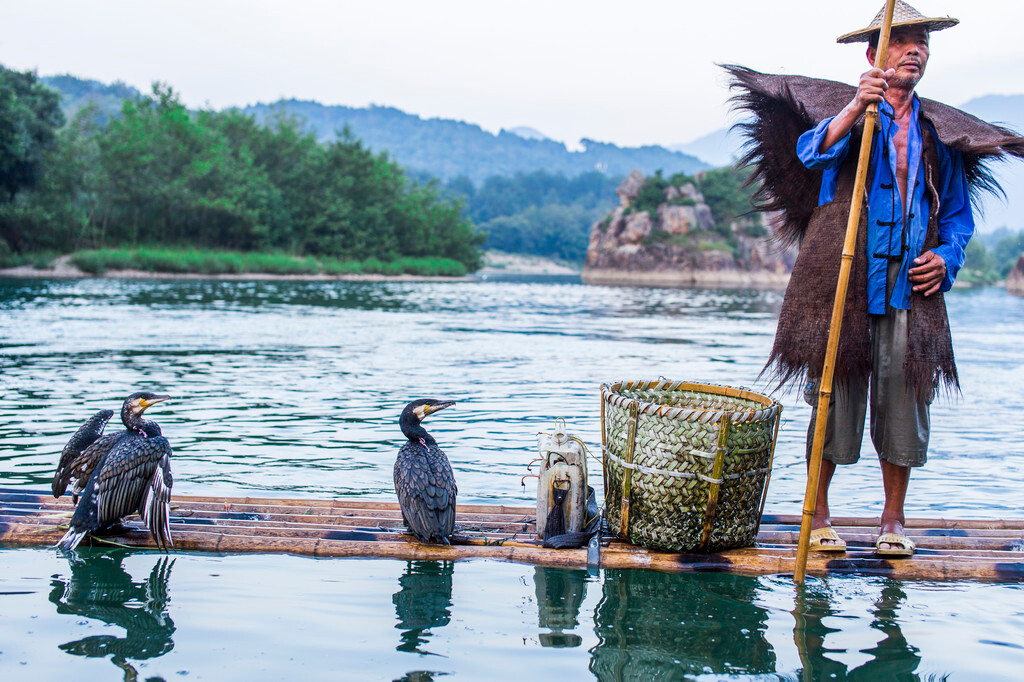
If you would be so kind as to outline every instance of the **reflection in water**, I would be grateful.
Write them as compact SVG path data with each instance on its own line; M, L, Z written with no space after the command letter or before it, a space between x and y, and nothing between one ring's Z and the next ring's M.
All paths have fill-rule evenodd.
M601 599L595 610L595 633L599 642L591 651L590 671L600 680L675 680L687 675L710 674L762 674L775 672L775 653L765 637L767 611L754 604L758 583L751 577L723 574L661 574L651 570L606 570Z
M432 629L444 627L449 624L451 616L452 596L453 562L415 561L407 563L405 573L399 578L400 590L392 596L398 622L395 627L401 630L401 643L395 648L401 652L431 654L420 648L429 642Z
M828 580L806 585L799 589L794 614L795 619L794 640L801 658L804 679L862 679L866 680L885 679L920 679L914 673L921 661L918 648L909 644L903 634L898 621L899 606L907 599L899 581L885 580L870 612L872 616L871 628L880 631L883 636L874 647L860 651L871 656L870 660L852 669L827 655L830 649L825 646L828 635L841 632L824 624L823 619L837 614L832 605L832 595Z
M574 630L578 626L580 609L586 595L586 571L554 568L536 567L534 577L538 610L538 623L541 628L550 629L551 632L541 633L539 637L541 645L547 647L579 647L583 641L580 635L571 632L566 633L562 630Z
M81 552L68 558L72 576L68 580L55 576L51 583L50 601L56 605L58 613L82 616L123 628L126 636L96 635L60 645L60 649L73 655L101 658L110 657L112 662L124 671L124 680L137 680L137 673L128 660L140 661L161 656L173 650L174 623L167 612L168 596L168 581L174 561L165 556L156 561L148 577L136 582L121 565L125 557L132 553L127 550L105 550L101 555Z

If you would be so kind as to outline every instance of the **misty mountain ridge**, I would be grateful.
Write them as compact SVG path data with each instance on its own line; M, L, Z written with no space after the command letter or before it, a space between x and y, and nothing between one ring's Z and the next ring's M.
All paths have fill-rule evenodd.
M740 133L729 126L709 133L687 143L668 145L669 149L694 156L714 167L721 167L734 163L739 157L743 139Z
M532 129L530 136L523 136L524 127L492 133L477 125L451 119L425 119L388 106L350 107L339 105L325 105L315 101L289 99L267 104L261 103L238 109L263 122L281 114L299 117L322 141L331 140L345 125L372 150L388 152L398 163L411 169L428 173L443 180L465 175L477 184L494 175L506 176L542 169L572 177L594 169L610 176L625 176L635 168L647 173L660 169L669 174L679 172L690 174L709 169L710 165L690 155L669 150L660 146L623 147L586 138L580 141L580 151L569 150L565 144L552 140Z
M330 140L346 125L374 151L386 151L402 166L446 180L464 175L478 185L493 174L505 176L542 169L571 177L596 169L610 176L626 176L634 167L649 175L660 168L668 174L678 172L692 173L733 163L740 153L742 137L727 126L683 144L626 148L586 139L580 141L579 149L571 150L529 126L520 126L493 134L473 124L451 119L424 119L393 107L379 106L357 108L291 99L268 104L257 104L239 109L263 121L278 114L297 116L322 140ZM41 79L60 93L67 116L90 103L108 115L117 111L123 98L141 96L138 90L121 82L110 84L69 75L46 76ZM1024 164L1017 162L995 164L994 171L1009 200L987 198L977 220L980 228L989 231L1005 226L1014 231L1024 228ZM1024 132L1024 95L991 94L971 99L959 107L980 118Z
M507 131L525 139L542 140L546 140L550 138L534 128L527 126L519 126L508 129Z
M1006 163L993 163L994 174L1006 194L1006 199L985 196L981 213L974 216L980 230L988 232L1004 227L1014 231L1024 230L1024 161L1007 159ZM686 143L669 145L669 149L694 156L715 167L727 165L739 158L743 141L742 135L730 126L717 130ZM1024 94L1010 95L991 94L971 99L958 108L983 120L1008 127L1019 133L1024 133Z
M590 139L581 139L578 149L568 149L565 144L552 140L533 128L522 126L494 134L477 125L453 119L423 118L389 106L350 107L341 105L327 105L311 100L284 99L271 103L259 103L236 109L264 123L280 115L297 118L322 141L332 140L345 126L369 148L377 152L386 152L398 163L414 172L425 173L444 180L465 176L478 185L493 175L508 176L541 169L571 177L596 170L613 177L624 176L636 168L648 174L660 169L669 174L680 172L692 174L711 167L693 156L659 146L623 147ZM105 115L116 113L123 98L140 96L139 91L122 83L106 84L69 75L42 77L44 82L61 93L63 107L69 116L84 106L93 104Z

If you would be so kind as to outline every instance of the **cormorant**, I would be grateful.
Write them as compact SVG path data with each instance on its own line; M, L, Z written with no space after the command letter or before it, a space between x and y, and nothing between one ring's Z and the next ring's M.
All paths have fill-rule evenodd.
M451 467L446 456L434 439L421 425L421 421L429 415L455 404L455 401L441 401L429 399L411 401L404 409L400 418L400 427L409 440L400 449L394 468L395 487L402 512L403 521L410 532L421 541L448 544L454 527L457 488Z
M169 503L173 480L170 468L171 448L157 423L142 419L142 413L149 407L171 397L145 392L131 394L125 401L120 415L127 430L118 433L97 438L65 467L63 459L53 483L54 492L62 492L71 481L73 491L81 490L81 499L70 522L70 528L57 545L65 550L74 549L87 534L110 527L129 514L139 512L158 544L165 548L170 544L169 517ZM72 439L90 426L88 422Z
M103 410L98 412L81 426L63 448L59 464L52 483L52 493L55 498L61 497L71 483L73 499L77 505L78 497L88 479L88 473L76 471L72 464L92 445L101 438L104 428L114 413L112 410ZM95 463L88 468L90 474ZM107 436L111 441L116 436ZM85 459L80 462L84 465Z

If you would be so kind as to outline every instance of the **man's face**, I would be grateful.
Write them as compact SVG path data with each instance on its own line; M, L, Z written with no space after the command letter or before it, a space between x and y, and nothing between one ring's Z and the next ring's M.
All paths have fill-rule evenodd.
M896 72L893 78L889 79L889 86L898 88L913 89L923 76L929 56L929 35L926 29L919 27L894 28L891 34L886 61L882 69L895 68ZM874 64L877 51L869 46L867 53L869 61Z

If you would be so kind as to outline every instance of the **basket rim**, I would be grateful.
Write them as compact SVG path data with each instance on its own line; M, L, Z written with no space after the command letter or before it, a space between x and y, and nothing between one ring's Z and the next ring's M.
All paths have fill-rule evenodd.
M618 402L636 402L641 413L675 417L680 416L685 412L687 416L700 415L702 420L714 421L726 414L740 417L732 421L753 421L777 416L781 411L781 403L776 399L757 393L746 388L697 382L675 381L663 378L655 380L622 380L601 385L603 400L611 404ZM696 409L653 403L624 396L619 391L633 389L648 390L652 389L693 391L752 401L762 405L762 409L743 409L721 410Z

